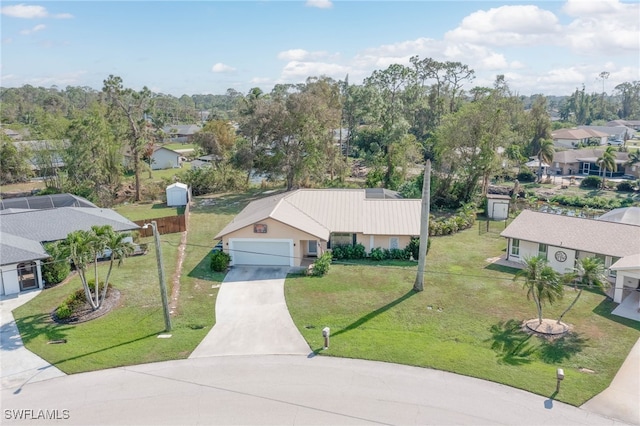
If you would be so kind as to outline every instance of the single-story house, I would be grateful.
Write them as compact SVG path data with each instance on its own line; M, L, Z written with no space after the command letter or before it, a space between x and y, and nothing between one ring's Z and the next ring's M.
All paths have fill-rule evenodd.
M267 265L300 266L303 258L319 256L326 250L339 245L362 244L368 253L374 248L404 249L412 237L420 234L421 199L399 199L379 189L301 189L282 193L251 202L222 230L214 237L222 240L224 250L231 255L233 265Z
M165 147L154 147L153 153L151 157L151 170L157 170L175 168L180 168L182 163L182 158L181 154Z
M640 289L640 226L626 223L582 218L523 210L500 235L507 239L507 260L525 263L525 259L540 255L545 257L553 269L560 273L566 273L573 270L577 259L594 256L603 260L611 281L615 282L613 296L614 302L621 303L630 290Z
M607 123L607 126L625 126L629 128L633 129L637 131L640 131L640 120L622 120L618 119L620 120L613 120Z
M598 158L602 156L604 149L586 149L559 151L555 152L553 160L548 171L552 174L561 175L590 175L601 176L602 172L597 162ZM640 172L640 165L628 165L629 156L627 152L615 151L615 162L617 167L615 171L606 170L606 177L619 177L626 174L638 177Z
M604 133L608 134L607 140L607 144L609 144L613 141L625 141L631 138L635 131L631 128L624 126L578 126L577 129L593 130Z
M88 230L95 225L111 225L114 230L119 232L137 229L140 227L112 210L99 208L85 199L68 194L58 194L54 196L37 196L3 200L0 204L0 295L10 295L44 286L41 270L42 261L49 257L44 248L43 243L63 240L71 232L78 230Z
M193 138L194 134L201 130L200 126L196 124L192 124L190 125L171 125L163 127L162 131L171 142L180 142L185 143L190 142Z
M29 159L30 169L40 176L50 176L54 174L56 170L63 168L65 165L62 155L64 149L69 148L70 140L29 140L27 141L19 141L13 142L18 150L28 150L31 154Z
M560 148L575 148L579 143L588 144L591 139L597 141L598 145L606 145L609 134L591 129L566 128L556 130L551 133L551 136L555 147Z

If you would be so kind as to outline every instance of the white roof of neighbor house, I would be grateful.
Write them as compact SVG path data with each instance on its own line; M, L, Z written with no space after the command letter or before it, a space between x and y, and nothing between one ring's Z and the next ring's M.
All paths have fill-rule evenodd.
M421 199L367 199L365 189L301 189L291 192L279 194L252 202L242 211L215 238L219 238L230 233L268 218L274 219L322 239L327 240L332 232L359 233L378 235L420 235Z
M507 238L512 238L593 253L622 257L640 253L640 227L632 225L588 219L523 210L514 220L500 235Z
M606 133L596 130L592 129L579 129L575 128L571 129L566 128L556 130L551 133L553 139L580 140L589 138L594 137L605 137L610 136Z
M633 225L640 226L640 207L628 207L626 208L622 208L614 209L604 214L596 219L599 220L611 222L622 223Z

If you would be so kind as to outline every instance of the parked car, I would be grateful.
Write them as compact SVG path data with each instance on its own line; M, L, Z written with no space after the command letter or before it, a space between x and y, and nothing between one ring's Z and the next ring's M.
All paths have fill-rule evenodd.
M224 250L223 249L223 244L221 239L214 247L212 250L212 254L213 253Z
M614 140L609 140L608 143L609 146L620 146L624 145L624 140L620 139L612 139Z

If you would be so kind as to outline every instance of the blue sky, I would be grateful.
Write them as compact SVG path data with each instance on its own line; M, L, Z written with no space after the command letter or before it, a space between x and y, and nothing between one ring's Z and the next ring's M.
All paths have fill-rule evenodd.
M337 80L349 75L350 82L359 84L376 69L384 69L392 63L408 64L411 56L430 57L440 61L460 61L476 71L476 80L467 88L491 85L496 75L504 74L511 89L523 95L539 93L565 95L584 85L588 92L601 92L603 81L597 76L606 70L605 90L610 93L617 84L640 79L640 5L639 1L599 0L536 1L333 1L329 0L287 1L68 1L12 2L3 0L1 4L1 86L16 87L26 84L45 87L88 86L99 90L110 73L122 77L126 87L139 89L146 85L153 91L177 96L203 93L224 94L229 87L246 94L253 86L269 92L276 83L300 83L310 76L327 75Z

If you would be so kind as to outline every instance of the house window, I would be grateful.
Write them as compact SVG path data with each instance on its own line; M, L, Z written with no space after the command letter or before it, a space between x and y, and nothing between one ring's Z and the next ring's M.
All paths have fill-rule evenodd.
M398 249L399 247L399 238L397 237L390 237L389 242L389 249Z
M267 233L267 224L254 224L254 233Z
M519 252L520 240L518 239L512 239L511 244L511 255L515 257L519 257Z
M618 276L617 275L617 272L618 271L609 269L609 276L614 277ZM611 260L611 264L610 266L616 263L620 258L621 257L612 257Z
M548 246L545 244L540 243L538 249L538 256L542 257L547 260Z
M353 243L353 234L349 233L333 233L331 236L330 240L331 247L347 245L352 245Z

